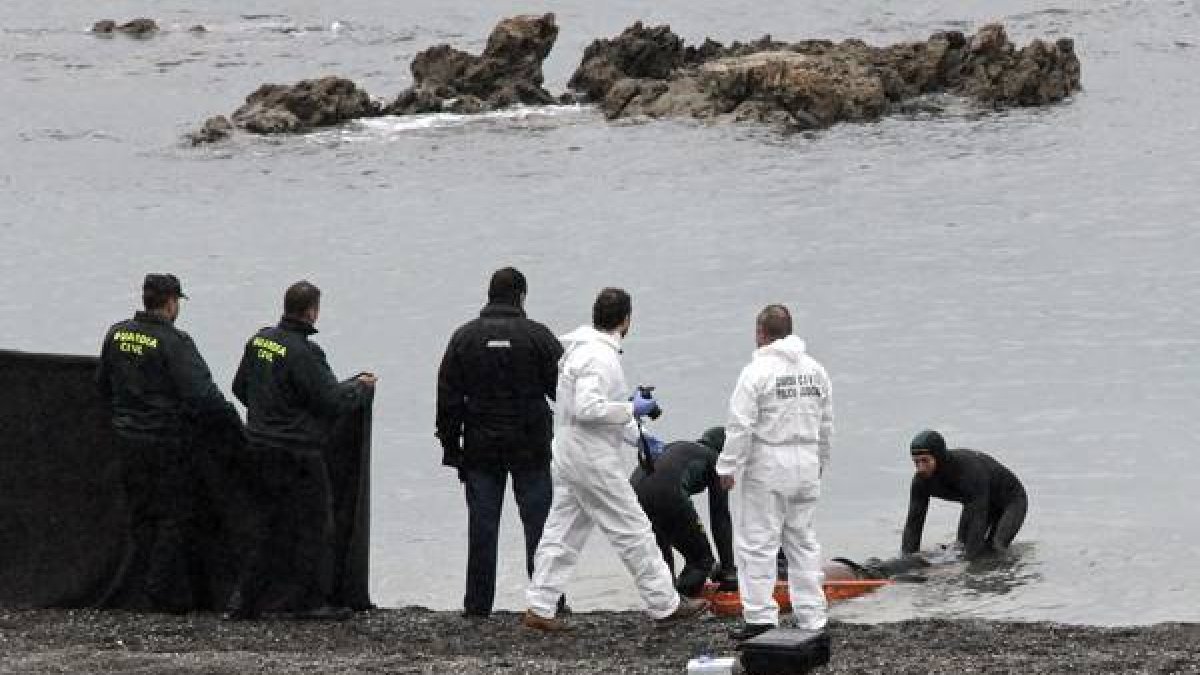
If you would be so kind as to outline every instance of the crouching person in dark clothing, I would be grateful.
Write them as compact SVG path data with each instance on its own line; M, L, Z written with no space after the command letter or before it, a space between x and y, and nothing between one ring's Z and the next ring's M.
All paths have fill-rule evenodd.
M526 573L533 574L533 561L552 502L553 486L550 467L553 423L548 399L554 399L557 383L557 364L564 351L556 337L542 324L527 318L523 308L527 290L524 274L511 267L495 271L490 283L487 303L478 317L464 324L451 337L439 369L437 403L436 432L443 449L443 465L455 468L464 487L468 514L468 559L463 616L482 617L492 612L495 593L499 528L508 475L512 476L513 490L524 530Z
M284 299L284 315L277 326L262 329L247 342L233 385L234 395L246 405L248 447L255 484L249 487L257 516L250 549L228 608L227 618L252 618L264 613L278 613L287 618L332 619L347 618L349 609L331 606L334 586L334 519L332 487L323 452L328 434L338 418L368 404L377 378L367 372L345 382L337 382L322 349L308 338L314 334L320 307L320 289L305 280L289 286Z
M130 516L131 545L101 606L176 612L210 608L214 603L209 586L210 571L204 568L204 551L197 550L198 490L201 485L195 439L204 432L241 434L241 422L235 410L216 387L207 366L190 336L174 326L180 311L180 298L186 298L178 278L170 274L147 274L143 284L143 311L111 327L105 336L96 377L101 396L109 402L122 464L124 495Z
M918 434L911 443L910 450L916 471L911 484L909 508L901 546L903 554L914 553L919 549L930 497L961 503L963 507L957 530L957 541L963 545L967 559L975 559L989 553L1006 550L1023 524L1028 505L1025 489L1015 474L989 455L975 450L959 449L948 450L942 436L937 431L927 430Z
M671 571L675 573L672 549L679 551L684 558L684 567L676 577L676 589L685 597L700 597L710 576L722 586L722 590L734 590L737 586L736 569L733 562L732 530L727 491L721 488L715 469L718 456L724 444L724 427L714 427L707 430L698 442L680 441L667 444L653 461L649 473L644 466L637 468L630 479L640 503L651 522L658 544ZM707 489L710 518L720 566L714 558L713 550L691 498Z

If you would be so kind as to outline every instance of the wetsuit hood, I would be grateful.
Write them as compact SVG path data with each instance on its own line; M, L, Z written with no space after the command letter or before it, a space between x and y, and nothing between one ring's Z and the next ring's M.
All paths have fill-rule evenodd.
M715 450L719 453L722 451L725 441L725 430L723 426L716 426L705 430L699 440L699 443Z
M914 455L924 453L931 454L937 462L939 471L944 466L948 459L948 453L946 444L941 434L935 430L927 429L918 433L912 440L910 444L910 453Z

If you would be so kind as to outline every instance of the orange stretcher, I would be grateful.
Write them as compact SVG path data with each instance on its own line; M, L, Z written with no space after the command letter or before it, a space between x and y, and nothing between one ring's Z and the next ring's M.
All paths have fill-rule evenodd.
M853 580L826 580L823 585L827 601L834 602L854 598L874 591L893 582L886 579L855 579ZM739 594L735 591L717 591L717 584L709 582L705 587L703 597L710 601L710 611L717 616L736 616L741 614L742 608ZM787 581L777 581L774 593L774 597L782 613L792 612Z

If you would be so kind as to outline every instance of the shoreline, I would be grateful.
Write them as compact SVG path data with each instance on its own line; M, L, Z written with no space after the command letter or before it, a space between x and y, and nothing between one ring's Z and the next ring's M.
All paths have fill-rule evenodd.
M454 672L460 675L491 673L683 673L688 659L699 654L734 655L734 644L725 634L737 619L709 618L661 629L639 612L583 612L566 617L576 631L566 635L547 635L519 626L519 612L498 612L486 619L467 619L454 612L408 607L365 611L344 622L257 621L229 622L210 612L182 616L94 610L0 610L0 673L247 673L415 673ZM1101 627L993 621L924 619L882 624L832 623L833 659L820 673L1034 672L1039 673L1200 673L1200 623L1169 623L1132 627Z

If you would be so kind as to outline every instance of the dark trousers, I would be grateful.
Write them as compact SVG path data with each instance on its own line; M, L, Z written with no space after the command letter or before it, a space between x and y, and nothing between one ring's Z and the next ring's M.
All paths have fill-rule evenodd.
M676 589L686 597L699 597L702 593L704 585L716 564L711 545L701 520L690 500L680 500L667 503L658 500L642 504L650 520L660 549L673 575L675 570L672 549L679 551L684 558L684 567L676 577Z
M122 462L123 491L130 518L130 544L107 598L102 604L136 609L181 612L205 606L209 603L207 576L204 568L202 551L196 550L195 523L196 493L199 481L193 467L193 456L182 444L172 441L126 437L119 440Z
M248 453L251 478L246 487L255 516L250 527L248 550L228 610L246 616L255 616L264 612L302 612L330 605L334 581L333 535L334 531L332 488L324 458L319 452L253 448Z
M494 604L499 529L507 479L511 472L513 489L524 531L526 550L526 570L530 576L534 568L534 557L552 501L553 489L550 467L546 466L528 469L500 470L466 469L464 483L468 514L468 559L466 587L463 603L464 611L470 614L489 614Z

